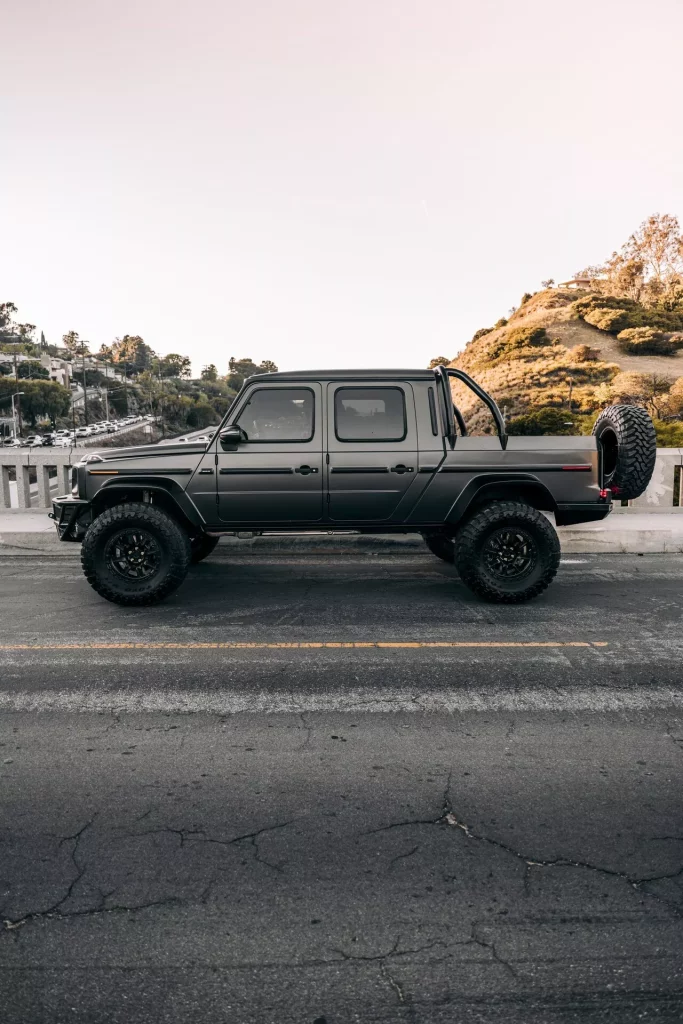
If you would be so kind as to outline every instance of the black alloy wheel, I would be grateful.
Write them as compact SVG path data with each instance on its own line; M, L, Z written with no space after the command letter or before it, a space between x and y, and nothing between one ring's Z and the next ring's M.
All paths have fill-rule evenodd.
M487 570L493 577L507 581L524 579L533 571L537 557L537 547L533 536L521 528L502 527L488 536L482 547L482 559Z
M115 534L107 541L104 551L105 562L112 571L127 580L140 581L148 579L157 572L162 558L162 551L156 538L146 530L124 529Z

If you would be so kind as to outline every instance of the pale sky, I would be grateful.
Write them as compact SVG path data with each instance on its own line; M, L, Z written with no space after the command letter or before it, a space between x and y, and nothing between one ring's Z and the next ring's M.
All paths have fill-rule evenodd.
M273 359L282 369L342 366L423 366L435 355L454 356L477 328L489 325L547 277L562 278L609 255L648 214L665 211L683 217L683 79L681 75L683 0L473 0L115 0L0 0L0 301L10 300L54 342L72 328L97 347L125 333L141 334L156 351L190 353L196 372L210 360L224 373L230 355Z

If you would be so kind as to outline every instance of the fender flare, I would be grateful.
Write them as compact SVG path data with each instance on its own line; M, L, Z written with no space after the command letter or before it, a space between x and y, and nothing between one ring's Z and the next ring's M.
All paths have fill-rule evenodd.
M104 483L93 497L92 502L93 509L97 515L98 500L102 497L117 491L125 492L132 489L150 491L166 495L178 509L181 517L187 521L193 526L201 528L205 525L200 513L183 488L175 481L171 479L161 479L157 476L152 475L148 477L135 475L127 478L123 472L114 480L108 480Z
M455 525L464 517L472 504L485 498L488 491L500 490L501 486L510 488L521 487L534 490L542 500L544 510L555 512L557 504L548 487L532 474L522 473L485 473L473 477L466 485L447 513L444 522L449 525Z

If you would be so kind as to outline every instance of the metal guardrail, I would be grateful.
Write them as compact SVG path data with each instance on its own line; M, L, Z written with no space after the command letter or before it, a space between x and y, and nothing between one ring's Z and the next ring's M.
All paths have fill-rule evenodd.
M46 509L50 507L52 497L59 493L67 493L70 489L70 467L81 459L82 449L38 449L0 449L0 510L37 508ZM625 506L615 503L614 511L621 514L631 512L683 513L683 448L658 449L655 468L652 479L645 493Z

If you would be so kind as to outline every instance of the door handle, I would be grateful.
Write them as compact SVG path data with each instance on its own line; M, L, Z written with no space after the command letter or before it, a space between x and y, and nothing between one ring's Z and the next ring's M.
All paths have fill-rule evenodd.
M391 471L399 474L408 473L413 473L413 467L406 466L403 464L398 464L398 465L391 467Z
M313 474L318 473L318 468L307 465L305 465L295 468L295 472L304 475Z

